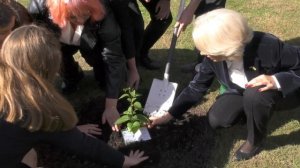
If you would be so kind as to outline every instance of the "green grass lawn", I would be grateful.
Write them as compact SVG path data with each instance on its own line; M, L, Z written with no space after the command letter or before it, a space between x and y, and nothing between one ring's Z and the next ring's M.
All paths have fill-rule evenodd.
M288 111L277 111L270 122L270 127L264 150L257 156L250 160L237 162L233 160L233 154L242 143L246 135L246 126L238 126L228 129L217 131L216 135L216 144L213 150L214 154L210 163L210 167L217 168L226 167L230 168L235 167L273 167L277 168L286 167L293 168L300 167L300 125L299 121L300 117L300 108L296 108ZM300 0L228 0L226 8L234 9L240 12L246 16L254 30L269 32L292 44L300 45ZM186 86L188 81L192 78L192 75L187 75L180 72L180 65L196 60L193 49L193 45L191 37L192 26L189 26L186 31L182 34L178 40L177 47L174 58L174 62L171 67L170 81L179 83L179 91ZM156 44L151 52L151 57L165 62L172 35L173 29L171 25L166 33ZM143 80L141 89L145 89L150 88L153 78L157 78L161 79L163 75L163 69L159 71L147 71L141 68L140 72ZM85 81L81 83L83 90L84 96L80 98L79 102L83 100L87 97L96 96L96 91L88 91L86 85L97 88L96 84ZM200 108L206 112L213 102L215 97L218 93L217 90L207 95L207 100L194 109ZM173 16L176 16L176 11L180 0L172 0L172 10ZM147 15L147 12L143 9L146 22L150 19ZM88 66L82 64L86 72L91 71ZM21 0L22 4L26 4L27 0ZM76 58L83 62L79 55Z

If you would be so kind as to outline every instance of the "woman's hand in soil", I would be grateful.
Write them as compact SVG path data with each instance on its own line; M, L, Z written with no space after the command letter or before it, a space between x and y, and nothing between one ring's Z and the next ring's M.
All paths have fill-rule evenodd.
M142 156L144 155L144 152L142 151L137 150L135 151L130 151L130 152L129 156L125 156L125 159L123 164L123 168L129 168L129 167L137 165L145 160L146 160L150 157L146 156Z
M107 122L111 127L113 131L119 131L119 126L115 124L115 122L120 116L120 115L117 109L117 103L118 99L106 98L105 107L105 109L102 115L102 124L105 124Z
M105 124L107 121L108 123L111 127L113 131L119 131L119 126L115 125L115 121L120 117L119 112L117 110L113 110L105 109L105 110L102 117L102 124Z
M157 117L152 117L148 118L150 119L150 122L148 126L150 128L155 127L153 126L164 124L168 122L172 119L173 119L173 116L169 113L167 112L161 116Z
M102 131L97 124L86 124L84 125L78 125L77 127L80 131L89 136L96 138L94 135L101 135L102 133Z

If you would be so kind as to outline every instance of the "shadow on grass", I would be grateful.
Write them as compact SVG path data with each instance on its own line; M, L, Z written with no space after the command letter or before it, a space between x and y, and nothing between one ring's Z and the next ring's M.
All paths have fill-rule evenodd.
M300 100L300 96L295 94L295 95L288 98L284 100L277 104L276 109L273 116L269 122L268 129L268 135L263 146L263 150L268 150L268 151L287 145L291 145L300 144L300 133L299 129L286 135L284 131L278 131L281 135L270 135L270 134L291 121L295 121L299 123L300 117L300 103L299 105ZM235 146L237 141L241 140L241 139L245 140L247 136L247 129L246 125L239 124L227 129L222 129L216 130L216 144L213 149L213 159L209 167L226 167L234 154L233 148L237 149L239 148Z
M270 133L290 122L291 122L295 121L299 123L300 121L300 112L299 114L300 108L300 103L299 105L300 100L299 91L298 93L282 101L277 107L278 107L278 111L276 111L273 117L270 121L269 131L268 132ZM300 132L297 128L298 131L294 131L286 135L283 131L281 135L269 136L267 138L267 143L265 147L268 150L276 149L278 147L287 145L291 145L300 144Z
M286 42L293 45L300 46L300 37L296 37L285 41Z

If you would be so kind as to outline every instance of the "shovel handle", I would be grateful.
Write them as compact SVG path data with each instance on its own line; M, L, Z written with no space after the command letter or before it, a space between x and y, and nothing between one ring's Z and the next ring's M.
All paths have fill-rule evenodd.
M168 51L168 58L165 69L164 76L164 80L169 80L169 75L170 65L172 61L173 57L176 44L177 40L178 27L177 25L174 29L173 33L170 47ZM180 18L185 6L185 0L181 0L180 3L178 12L177 16L177 20L176 18L177 22Z

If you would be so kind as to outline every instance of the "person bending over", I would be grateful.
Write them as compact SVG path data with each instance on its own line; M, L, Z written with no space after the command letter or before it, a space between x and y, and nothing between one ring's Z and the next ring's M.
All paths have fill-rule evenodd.
M120 91L126 75L126 61L122 50L121 41L121 34L120 29L109 6L109 1L107 0L99 1L101 0L48 0L47 5L52 21L61 28L60 40L62 44L63 64L63 71L62 75L67 86L73 85L74 84L77 89L78 80L82 78L82 72L78 71L79 67L75 61L73 56L78 50L89 65L93 67L94 75L100 86L104 87L106 96L105 103L105 109L103 113L101 121L103 124L108 123L114 131L118 131L118 127L113 123L120 117L117 107L117 102Z

